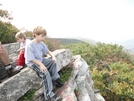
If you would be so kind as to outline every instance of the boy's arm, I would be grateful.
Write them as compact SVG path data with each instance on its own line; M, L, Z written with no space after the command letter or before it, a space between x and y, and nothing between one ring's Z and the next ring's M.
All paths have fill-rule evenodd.
M39 65L40 67L41 72L43 72L47 71L47 69L42 62L41 62L37 60L32 60L33 63Z
M16 51L18 52L26 48L25 47L24 45L23 47L22 47Z
M52 58L52 59L56 64L56 57L53 55L51 51L48 51L47 55L48 53Z
M16 51L18 52L25 49L26 46L28 44L32 41L30 40L26 40L26 45L20 48Z

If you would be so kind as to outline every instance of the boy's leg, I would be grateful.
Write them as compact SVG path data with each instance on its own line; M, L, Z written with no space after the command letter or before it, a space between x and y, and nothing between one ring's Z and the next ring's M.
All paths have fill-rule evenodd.
M19 55L18 61L17 64L19 66L24 66L25 64L24 52L21 52Z
M4 47L4 53L1 53L0 55L0 59L5 66L9 64L10 64L9 56L6 50L5 49Z
M51 76L52 80L55 80L61 77L59 75L58 73L56 63L53 62L52 59L48 59L44 58L42 63L43 63L49 72Z
M0 54L0 59L4 65L6 70L7 70L7 72L9 77L14 75L18 73L19 72L21 71L17 70L16 70L12 67L10 63L9 56L5 48L3 46L4 51L5 52Z
M17 63L16 69L19 70L23 68L25 64L24 52L21 52L19 55Z
M49 72L52 78L53 85L57 87L62 87L63 85L63 84L60 79L60 77L57 70L57 64L53 62L53 60L52 59L48 59L44 58L43 60L43 64L47 67L47 69Z
M44 94L45 100L49 100L50 99L55 95L52 91L53 90L52 79L49 72L47 71L44 73L41 72L39 68L40 68L40 67L36 65L32 65L33 69L37 72L38 76L42 78L42 82L44 90Z

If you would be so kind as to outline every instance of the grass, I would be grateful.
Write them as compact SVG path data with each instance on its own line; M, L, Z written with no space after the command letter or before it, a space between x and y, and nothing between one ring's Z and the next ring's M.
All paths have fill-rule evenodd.
M28 91L25 95L21 97L18 101L32 101L32 97L35 95L33 94L37 91L34 89L32 89Z
M61 70L60 69L60 73L59 71L61 81L65 83L69 78L71 74L72 70L72 67L66 67Z

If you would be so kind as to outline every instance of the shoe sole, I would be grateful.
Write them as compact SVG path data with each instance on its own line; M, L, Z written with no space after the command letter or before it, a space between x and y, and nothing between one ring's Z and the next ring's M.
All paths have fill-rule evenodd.
M9 77L13 76L19 73L21 71L18 71L12 74L8 74L8 78Z

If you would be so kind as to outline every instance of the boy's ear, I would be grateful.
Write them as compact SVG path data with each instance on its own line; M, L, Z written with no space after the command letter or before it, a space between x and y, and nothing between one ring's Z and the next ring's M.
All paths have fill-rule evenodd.
M34 37L36 37L36 34L33 34Z

